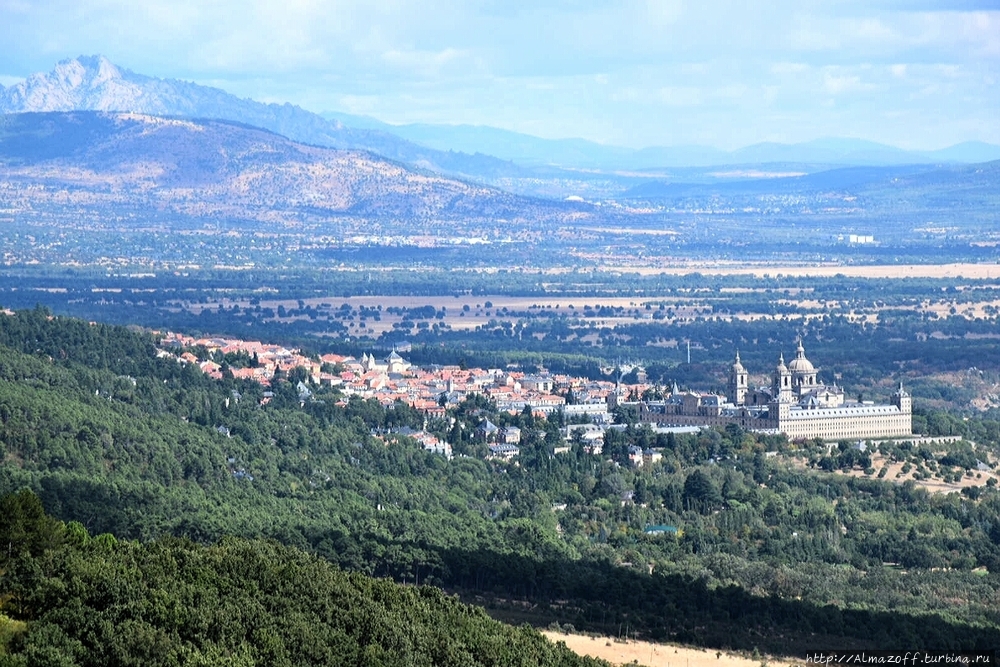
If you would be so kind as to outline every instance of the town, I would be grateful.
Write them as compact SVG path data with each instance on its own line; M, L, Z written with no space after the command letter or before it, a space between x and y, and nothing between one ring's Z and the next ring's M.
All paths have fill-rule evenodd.
M613 423L608 397L621 387L610 381L595 381L563 375L529 374L517 370L465 368L449 366L416 367L407 362L395 348L382 360L368 353L359 358L332 354L311 358L297 350L255 341L221 338L197 338L175 333L168 333L161 336L161 356L170 356L177 352L179 361L195 365L210 377L221 380L226 372L238 379L253 380L269 388L276 376L290 377L297 368L305 376L297 382L297 389L303 402L312 398L314 389L326 387L338 389L343 404L352 396L375 400L386 406L403 403L419 411L429 419L445 417L448 406L456 405L473 395L481 395L495 402L498 410L516 414L527 410L540 419L558 411L570 421L584 422L567 426L562 431L567 439L578 429L587 443L588 451L600 454L604 429ZM519 454L520 430L515 427L500 428L484 418L475 436L488 443L491 456L508 461ZM401 434L414 438L428 450L452 458L451 445L424 431L408 430ZM649 384L627 385L628 395L635 397L652 388ZM249 364L245 368L226 365L227 359L241 359ZM643 459L641 450L633 460L641 466ZM265 392L263 400L268 401L271 393ZM654 454L646 452L647 461Z
M515 369L487 369L452 366L415 367L399 354L410 347L404 344L381 360L366 352L360 359L331 353L312 358L295 349L255 341L221 338L198 338L170 332L161 337L161 356L177 354L179 362L193 364L210 377L222 380L226 373L237 379L252 380L269 387L276 376L294 380L301 403L313 399L314 388L336 388L342 404L354 396L389 406L401 403L420 412L427 419L446 417L448 407L455 406L473 396L483 396L494 403L498 411L545 419L558 412L563 442L553 453L569 452L568 442L576 438L590 453L601 454L606 429L624 428L620 412L625 410L658 433L691 433L707 427L733 425L744 429L794 438L823 440L905 438L912 436L910 397L900 386L891 405L845 402L843 388L818 383L817 370L807 358L800 340L794 360L786 367L780 355L772 386L753 389L738 354L730 371L728 396L679 389L676 385L667 392L645 381L645 370L635 367L640 383L624 384L619 380L595 380L546 372L529 373ZM518 426L499 427L483 417L474 436L488 445L490 458L510 460L518 455L522 434ZM424 430L406 429L400 433L414 438L429 451L452 457L451 444ZM628 453L630 462L638 467L660 459L657 452L633 446ZM267 402L273 394L266 392L262 400Z

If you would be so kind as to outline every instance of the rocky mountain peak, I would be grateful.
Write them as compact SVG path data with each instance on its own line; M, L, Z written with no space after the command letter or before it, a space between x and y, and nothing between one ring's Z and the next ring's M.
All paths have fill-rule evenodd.
M0 110L7 113L26 111L66 111L78 109L107 110L138 110L143 91L137 77L119 68L103 56L93 55L60 61L51 72L33 74L24 81L0 91Z
M57 64L52 74L70 87L79 87L84 84L92 88L107 84L110 80L123 78L121 70L101 54L91 56L80 56L76 58L62 61Z

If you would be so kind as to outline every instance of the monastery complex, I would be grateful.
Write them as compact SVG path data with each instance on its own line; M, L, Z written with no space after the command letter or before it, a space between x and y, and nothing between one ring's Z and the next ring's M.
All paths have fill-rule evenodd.
M547 373L532 374L502 369L465 369L454 366L415 367L393 350L384 360L367 353L358 358L329 354L315 360L283 347L259 342L224 339L195 339L177 334L166 334L161 340L161 346L253 355L254 367L226 369L234 376L269 384L275 373L305 368L310 385L335 387L344 395L375 399L388 406L400 400L432 417L444 417L447 406L457 404L471 394L481 394L496 402L498 409L514 413L529 409L541 417L560 410L566 417L587 415L596 424L611 424L613 411L619 406L633 406L641 421L659 429L689 429L693 427L735 424L749 431L785 434L789 439L858 440L911 437L911 397L900 385L888 404L847 401L842 387L820 383L817 370L807 357L800 341L795 356L787 365L780 355L768 386L750 387L749 374L737 354L729 372L726 395L680 390L675 386L663 400L626 400L657 392L651 384L620 385L616 383ZM200 360L188 350L179 356L181 361L198 364L203 372L221 379L223 368L213 360ZM308 395L308 386L301 386L299 394Z
M900 385L887 404L846 401L843 389L835 385L825 385L818 381L818 371L806 357L803 346L799 341L795 358L786 365L782 354L773 372L770 386L755 388L749 387L749 375L740 360L738 351L730 370L726 396L679 391L675 388L664 401L637 403L641 420L648 423L686 425L717 425L736 424L751 431L781 433L791 439L856 440L912 436L912 409L910 396ZM614 403L621 394L617 392L610 400Z

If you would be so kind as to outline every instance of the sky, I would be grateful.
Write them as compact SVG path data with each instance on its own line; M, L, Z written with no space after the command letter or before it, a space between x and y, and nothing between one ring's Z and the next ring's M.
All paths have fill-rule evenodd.
M8 85L74 56L103 54L119 66L147 75L193 81L264 102L290 102L316 112L335 111L372 116L390 123L459 123L499 127L549 138L576 137L633 148L696 144L732 149L764 141L793 143L834 136L867 139L910 149L934 149L973 139L1000 145L1000 0L856 0L727 2L723 0L535 0L271 0L0 0L0 84Z

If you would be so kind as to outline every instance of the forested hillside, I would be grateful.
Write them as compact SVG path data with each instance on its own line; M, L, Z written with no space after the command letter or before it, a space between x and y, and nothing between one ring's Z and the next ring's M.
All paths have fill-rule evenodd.
M567 454L552 455L558 421L494 413L488 401L467 402L426 428L453 442L458 457L451 461L428 453L406 437L384 438L391 426L422 426L426 417L402 404L387 407L318 389L310 400L300 400L292 377L275 382L269 402L257 384L211 380L170 356L159 358L150 335L50 315L38 309L0 317L0 438L3 445L0 492L31 488L54 517L127 542L107 551L76 545L31 577L71 571L92 555L160 577L162 560L289 562L289 576L346 586L325 564L285 548L240 539L271 539L312 553L352 572L443 587L501 608L523 601L540 622L571 623L579 628L614 629L625 623L647 636L714 646L792 652L822 647L979 648L1000 645L1000 492L984 485L967 494L932 495L910 484L824 473L821 468L865 466L844 449L825 462L826 447L727 429L686 436L663 436L635 426L609 437L604 457L588 455L577 441ZM516 464L481 460L468 436L483 417L521 426L529 435ZM662 451L662 463L637 470L622 462L631 444ZM87 603L83 590L54 584L46 594L52 609ZM958 444L953 457L932 463L967 474L969 445ZM226 565L209 576L219 589L234 585ZM360 579L349 579L362 590L398 590ZM892 455L934 458L933 452L904 448ZM673 525L677 533L647 535L648 525ZM443 598L420 589L391 595ZM165 539L172 536L214 546L207 549ZM975 422L981 433L996 432L993 422Z
M63 524L44 515L36 495L26 491L0 498L0 593L5 601L0 612L0 665L141 665L146 667L180 665L299 667L305 665L414 666L576 666L606 664L576 655L545 640L536 630L506 626L431 587L405 587L388 581L343 572L321 559L275 543L228 538L208 548L170 537L147 543L120 541L105 533L93 539L79 523Z

